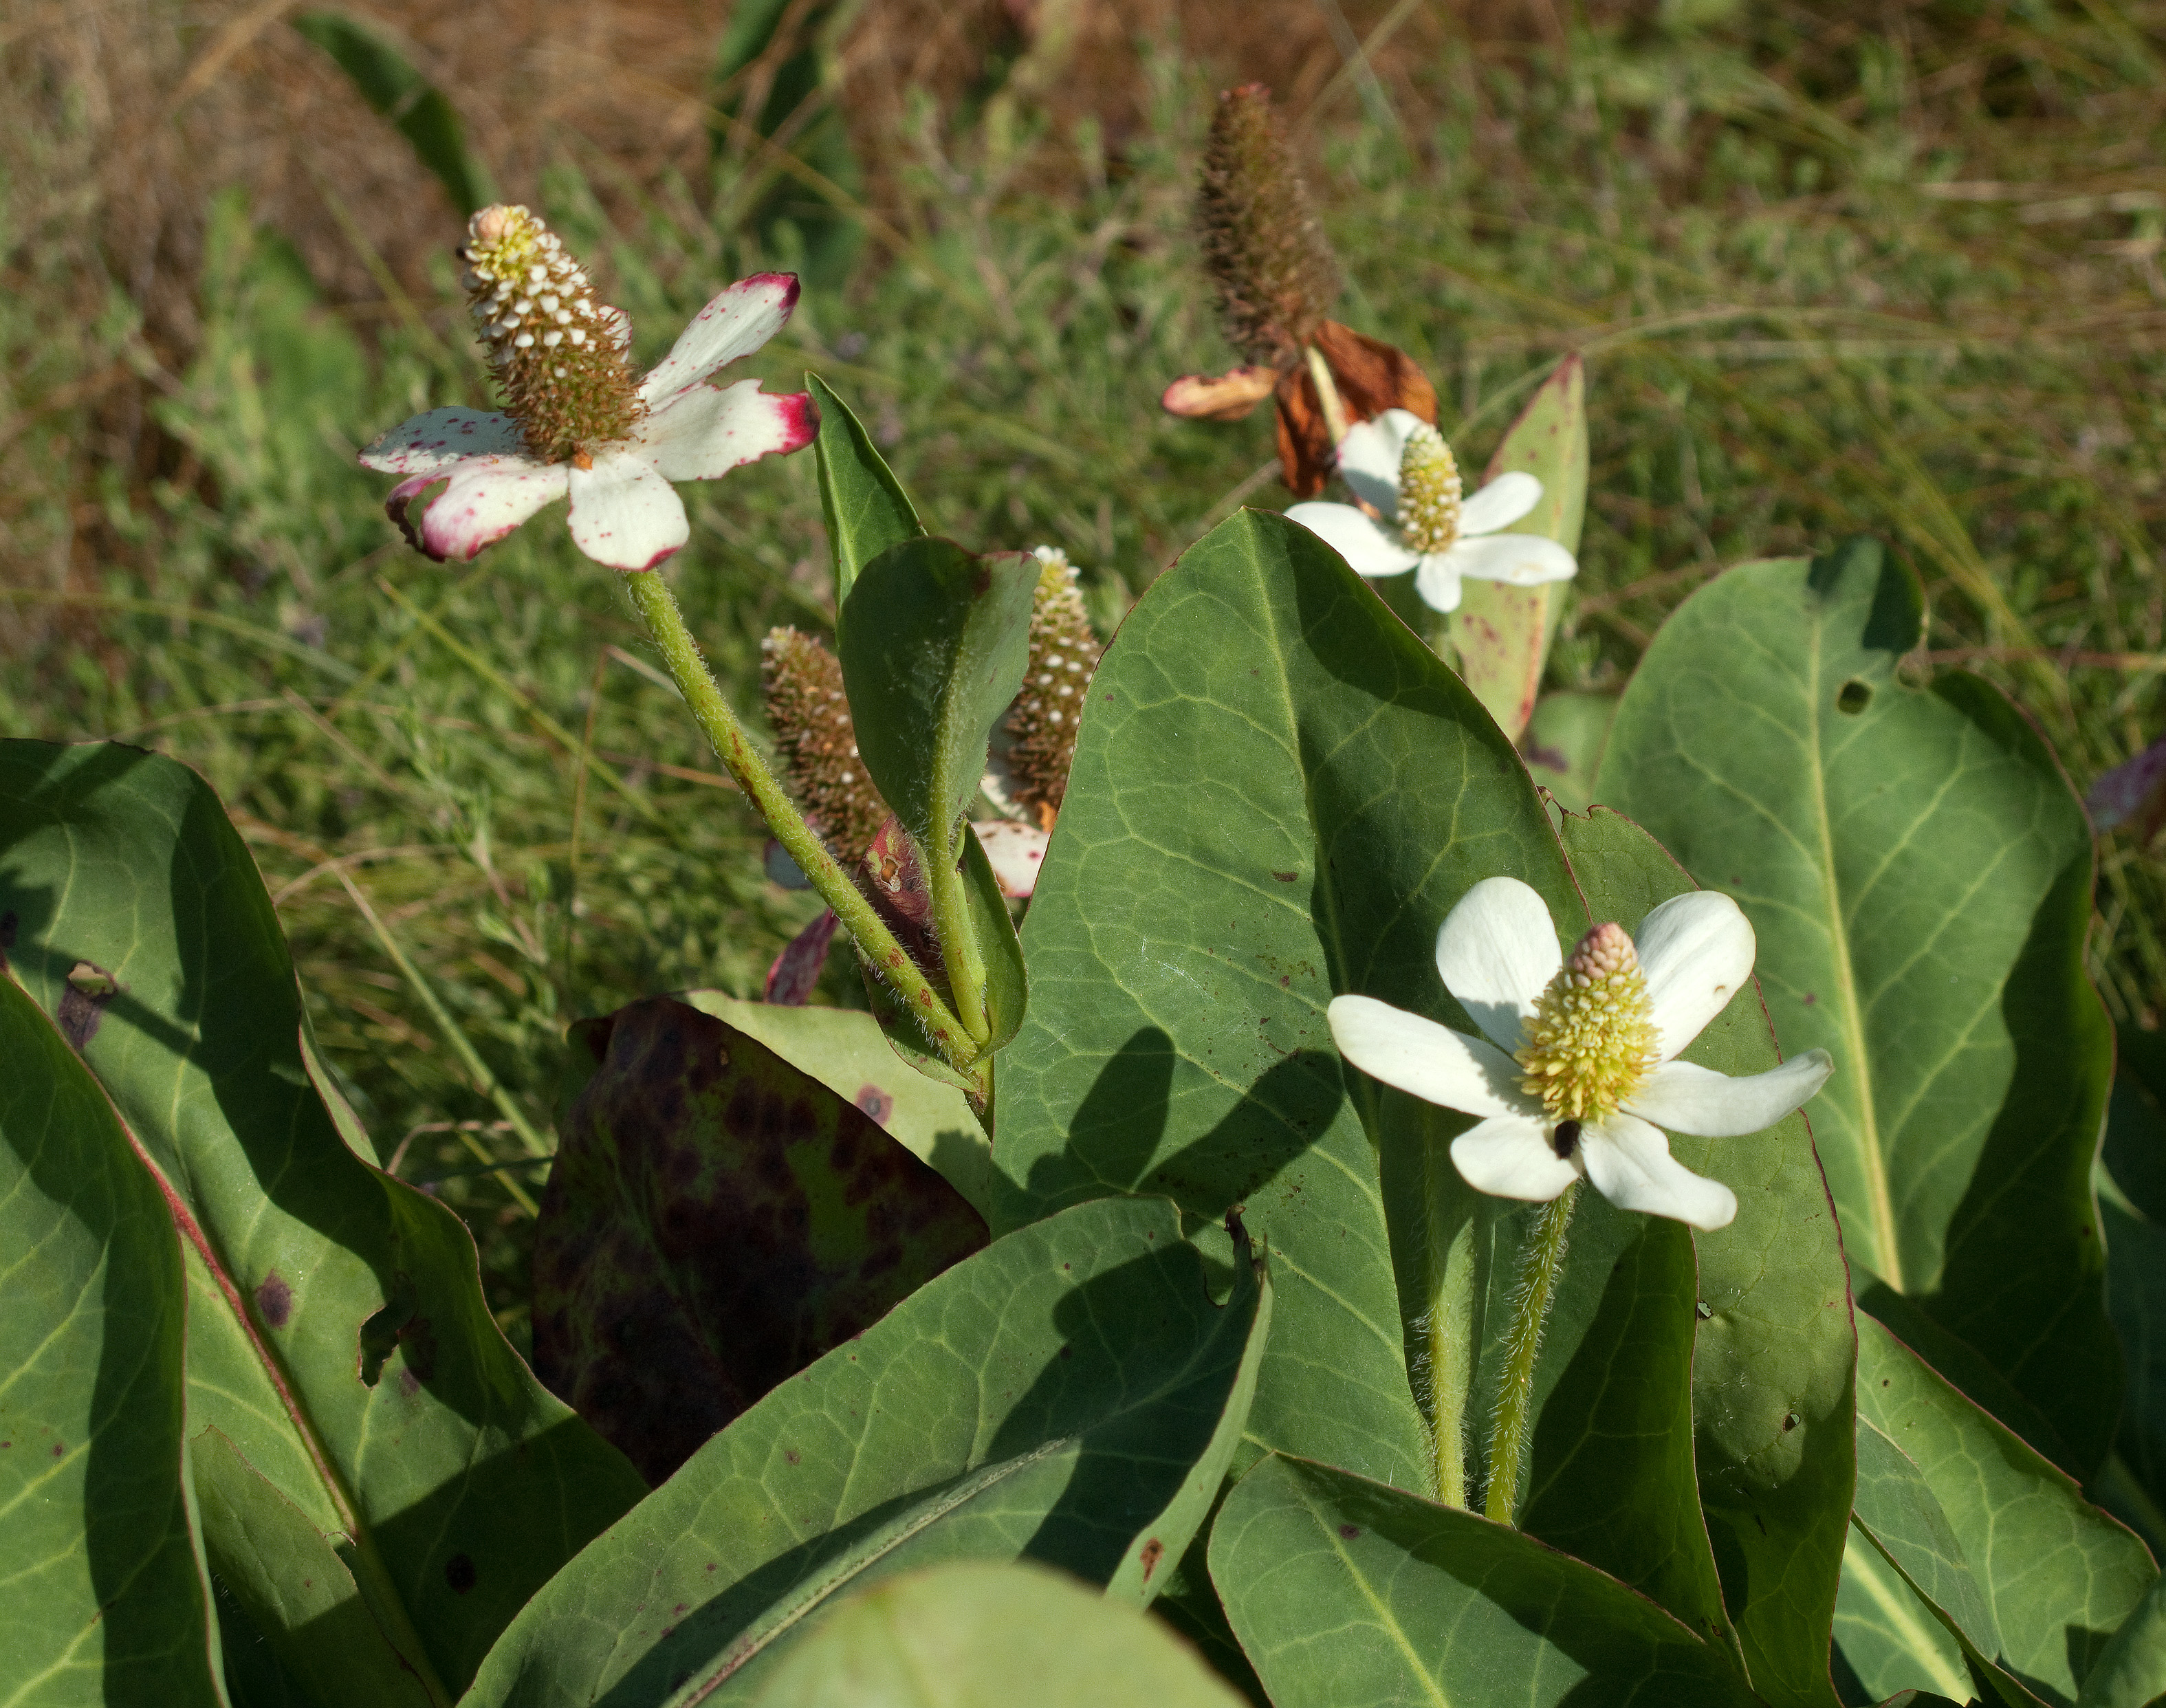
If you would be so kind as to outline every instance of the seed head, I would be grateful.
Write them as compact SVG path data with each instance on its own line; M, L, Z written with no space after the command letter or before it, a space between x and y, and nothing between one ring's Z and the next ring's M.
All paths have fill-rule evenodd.
M1250 83L1220 94L1202 167L1198 214L1205 264L1213 283L1227 338L1251 362L1287 365L1314 336L1337 288L1332 262L1263 83Z
M838 660L815 638L790 627L777 627L763 641L762 682L767 717L793 791L804 806L807 819L846 866L860 861L890 813L859 755Z
M473 318L510 415L519 422L531 454L547 463L576 462L600 444L626 437L643 411L626 358L630 323L621 311L596 300L588 276L540 219L523 206L499 204L481 209L470 221L468 244L459 251Z
M1515 1058L1525 1071L1522 1089L1541 1099L1553 1118L1572 1123L1609 1117L1637 1090L1657 1058L1657 1039L1646 987L1631 939L1617 923L1599 924L1585 936L1535 1004L1535 1013L1524 1025L1526 1042Z
M1419 423L1410 432L1403 452L1399 479L1397 523L1408 548L1424 554L1447 550L1458 537L1463 493L1462 479L1447 442L1434 426Z
M1035 597L1029 639L1029 660L1023 686L1006 722L1012 743L1007 758L1017 801L1036 811L1042 823L1049 828L1064 798L1086 690L1102 650L1089 622L1076 582L1076 573L1061 552L1040 547L1041 574Z

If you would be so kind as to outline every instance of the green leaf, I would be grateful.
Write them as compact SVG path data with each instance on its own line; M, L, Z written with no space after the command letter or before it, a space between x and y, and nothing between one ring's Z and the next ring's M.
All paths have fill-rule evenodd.
M2098 1654L2078 1696L2078 1708L2147 1708L2166 1695L2166 1577L2154 1579L2138 1605Z
M193 1536L184 1439L182 1262L172 1219L110 1104L54 1025L5 972L21 949L18 914L0 909L0 1519L8 1612L0 1626L0 1690L22 1708L97 1701L122 1708L221 1704L210 1582Z
M2130 1472L2155 1506L2166 1499L2166 1228L2108 1203L2101 1205L2101 1224L2107 1245L2108 1306L2121 1344L2127 1379L2127 1392L2119 1430L2119 1451Z
M411 145L420 164L437 178L463 218L496 199L488 169L468 150L458 115L446 98L388 44L351 17L335 12L310 10L292 19L296 30L330 56L372 110L390 120Z
M758 1698L759 1708L1103 1708L1109 1704L1153 1705L1153 1708L1241 1708L1242 1700L1160 1623L1055 1572L1027 1566L959 1563L902 1576L852 1597L792 1648Z
M717 991L686 992L684 1001L751 1036L866 1113L912 1154L934 1169L980 1214L989 1217L993 1199L991 1148L982 1129L961 1092L919 1074L896 1072L895 1058L872 1015L859 1010L773 1004L736 998Z
M863 759L881 795L922 851L936 936L961 1021L988 1052L1007 1042L1021 1023L1025 986L1022 951L992 874L964 818L984 776L991 730L1017 695L1028 662L1029 627L1041 565L1028 553L1001 553L978 558L948 540L915 539L892 547L864 566L849 593L837 648Z
M248 1621L275 1653L283 1672L321 1708L422 1708L429 1695L371 1614L336 1545L244 1461L222 1432L208 1427L192 1443L193 1469L211 1563Z
M1860 1420L1886 1436L1920 1473L1982 1596L2000 1645L1992 1658L2048 1703L2071 1703L2109 1638L2132 1614L2158 1574L2143 1545L2121 1526L2085 1502L2071 1479L1957 1391L1878 1324L1868 1317L1859 1319L1857 1393ZM1868 1525L1887 1504L1860 1501L1859 1522ZM1957 1621L1968 1630L1980 1622L1975 1615ZM1907 1557L1890 1541L1889 1550L1901 1563Z
M1740 1202L1736 1219L1720 1231L1695 1233L1700 1312L1693 1363L1697 1478L1727 1607L1735 1621L1756 1690L1771 1702L1826 1702L1827 1649L1850 1504L1854 1466L1853 1340L1839 1235L1805 1117L1794 1114L1759 1136L1709 1140L1672 1134L1671 1150L1690 1169L1730 1185ZM1593 920L1615 920L1632 931L1655 905L1692 887L1689 878L1645 831L1619 814L1601 809L1563 821L1563 842ZM1779 1056L1756 992L1743 990L1683 1054L1683 1060L1739 1077L1774 1067Z
M540 1592L491 1654L463 1708L752 1699L781 1642L832 1600L890 1574L951 1559L1036 1559L1097 1583L1141 1583L1179 1559L1224 1472L1269 1320L1269 1292L1250 1265L1239 1264L1227 1303L1212 1303L1204 1264L1165 1200L1126 1199L1091 1203L1007 1235L927 1284L863 1335L767 1395Z
M1552 833L1513 750L1465 688L1326 545L1283 518L1246 511L1223 524L1155 582L1123 624L1094 677L1062 813L1025 923L1033 997L1023 1031L1003 1059L996 1155L1010 1192L996 1227L1108 1192L1165 1192L1207 1224L1238 1203L1268 1243L1279 1293L1273 1336L1249 1427L1255 1443L1338 1462L1409 1489L1436 1488L1429 1440L1408 1373L1407 1343L1445 1276L1431 1272L1419 1181L1455 1119L1342 1069L1323 1018L1331 996L1355 991L1466 1024L1438 981L1433 943L1445 913L1475 881L1502 870L1532 881L1561 915L1574 901ZM1364 1118L1377 1130L1382 1171L1406 1177L1387 1226L1384 1179Z
M1566 811L1583 813L1593 802L1593 788L1617 704L1614 695L1560 690L1540 697L1520 745L1533 781L1542 787Z
M1503 729L1517 740L1535 710L1549 648L1570 583L1552 583L1526 589L1470 579L1463 586L1461 606L1446 619L1446 632L1459 656L1461 674ZM1533 510L1503 532L1547 537L1577 552L1583 519L1588 465L1583 363L1576 353L1563 359L1508 431L1483 476L1485 484L1511 470L1531 473L1543 482L1543 496Z
M807 373L806 387L816 402L821 420L814 449L825 524L834 567L837 637L839 641L848 599L864 567L892 547L927 535L913 505L858 419L843 399L816 376Z
M1958 1637L1988 1658L1999 1652L2001 1644L1993 1613L1974 1578L1967 1557L1923 1472L1887 1435L1862 1417L1857 1425L1858 1466L1854 1510L1857 1524L1927 1605L1936 1610Z
M2035 1708L2040 1699L1994 1662L2001 1643L1991 1611L1928 1480L1905 1452L1862 1418L1858 1424L1858 1476L1854 1516L1837 1603L1836 1633L1846 1663L1875 1695L1914 1685L1920 1678L1947 1689L1975 1680L2010 1708Z
M1525 1532L1599 1568L1660 1604L1702 1637L1734 1651L1738 1640L1726 1610L1696 1486L1693 1432L1693 1357L1698 1283L1690 1230L1673 1221L1616 1210L1590 1192L1582 1194L1536 1378L1536 1423L1519 1523ZM1498 1282L1512 1272L1498 1265Z
M2084 1475L2110 1446L2118 1398L2117 1360L2102 1304L2103 1258L2088 1177L2111 1072L2111 1031L2082 967L2092 878L2091 838L2079 804L2036 730L1994 688L1956 672L1920 688L1895 671L1921 635L1921 599L1913 577L1868 541L1819 559L1751 563L1728 572L1691 597L1656 636L1622 698L1595 792L1647 827L1700 881L1735 895L1759 934L1759 978L1786 1049L1828 1048L1836 1074L1813 1105L1813 1128L1854 1266L1922 1303L1937 1320L1989 1357L2052 1423Z
M212 1425L320 1531L350 1538L349 1566L374 1615L416 1672L446 1700L533 1590L642 1493L630 1465L541 1388L499 1334L483 1299L473 1240L448 1208L379 1172L350 1150L307 1067L301 1002L285 944L256 867L205 784L182 764L116 744L68 747L0 742L0 912L17 920L11 964L29 994L71 1037L145 1156L180 1225L188 1277L188 1361L190 1430Z
M1976 1693L1962 1643L1862 1527L1850 1528L1833 1626L1841 1659L1871 1700L1893 1699L1905 1689L1924 1686L1958 1702L1975 1700Z
M571 1045L600 1064L560 1122L561 1141L534 1235L534 1368L656 1484L762 1394L872 1325L920 1286L986 1243L985 1221L949 1185L845 1098L728 1023L668 997L652 997L572 1028Z
M1533 1708L1570 1702L1746 1705L1755 1700L1719 1653L1657 1607L1593 1568L1508 1527L1320 1464L1276 1456L1263 1460L1230 1494L1212 1531L1209 1566L1237 1633L1278 1708L1365 1708L1420 1701L1468 1708Z

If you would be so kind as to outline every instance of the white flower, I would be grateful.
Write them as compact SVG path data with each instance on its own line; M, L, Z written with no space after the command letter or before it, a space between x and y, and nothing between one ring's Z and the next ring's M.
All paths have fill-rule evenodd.
M623 572L651 569L685 544L690 534L684 508L670 482L712 479L762 456L802 448L817 432L817 411L806 394L766 395L754 379L720 389L705 383L713 372L758 350L786 324L799 293L795 276L769 272L736 283L716 296L687 327L669 354L636 386L639 412L627 437L583 447L568 462L545 462L531 454L520 423L508 415L446 407L413 418L372 442L359 457L368 468L409 476L392 492L386 508L418 549L437 559L470 559L552 501L569 494L571 535L582 553ZM412 500L438 481L447 483L415 528L406 514Z
M1416 590L1425 603L1439 611L1453 611L1461 601L1463 577L1524 586L1569 579L1577 573L1576 558L1561 543L1539 536L1500 532L1529 513L1542 495L1542 482L1529 473L1508 472L1462 500L1461 478L1443 436L1407 410L1394 409L1351 426L1338 450L1338 471L1356 495L1383 518L1381 523L1355 505L1324 502L1297 503L1285 512L1338 550L1358 574L1374 578L1416 570Z
M1730 897L1712 891L1693 891L1660 904L1642 920L1636 944L1615 924L1598 925L1566 961L1542 898L1519 880L1499 876L1478 882L1452 910L1439 933L1435 958L1445 984L1486 1037L1471 1037L1364 996L1339 996L1329 1005L1328 1022L1342 1055L1370 1075L1431 1103L1484 1118L1451 1143L1451 1160L1471 1186L1496 1196L1547 1202L1582 1175L1614 1204L1717 1229L1733 1219L1737 1203L1729 1187L1694 1175L1671 1157L1662 1129L1709 1138L1759 1133L1810 1099L1833 1071L1831 1057L1815 1049L1758 1075L1737 1079L1675 1059L1749 979L1757 949L1751 927Z

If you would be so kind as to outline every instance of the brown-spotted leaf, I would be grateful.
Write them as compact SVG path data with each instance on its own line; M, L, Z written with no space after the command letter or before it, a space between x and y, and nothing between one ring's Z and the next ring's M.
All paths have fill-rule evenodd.
M536 1229L534 1315L536 1371L656 1483L765 1392L872 1324L919 1286L987 1242L984 1220L949 1185L849 1103L744 1033L676 1000L658 997L573 1028L573 1050L590 1052L596 1068L561 1118L561 1144Z

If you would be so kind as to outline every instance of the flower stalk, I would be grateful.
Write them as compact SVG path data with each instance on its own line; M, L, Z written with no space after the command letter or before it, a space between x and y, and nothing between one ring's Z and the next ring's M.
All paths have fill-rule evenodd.
M981 1052L948 1005L788 798L752 744L711 673L665 580L650 571L625 577L630 597L686 704L724 766L763 817L772 833L912 1013L918 1015L940 1055L960 1071L969 1073Z
M1489 1456L1484 1512L1493 1521L1513 1524L1514 1510L1532 1430L1534 1377L1545 1325L1564 1266L1568 1228L1580 1187L1577 1180L1540 1208L1528 1233L1511 1298L1511 1313Z

